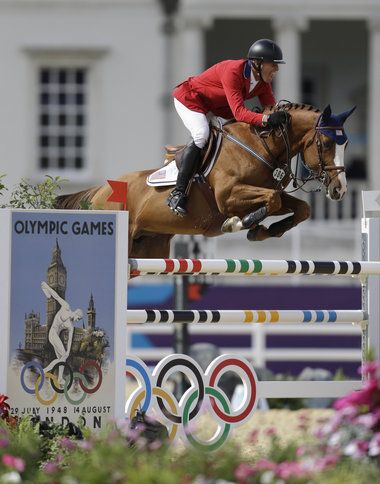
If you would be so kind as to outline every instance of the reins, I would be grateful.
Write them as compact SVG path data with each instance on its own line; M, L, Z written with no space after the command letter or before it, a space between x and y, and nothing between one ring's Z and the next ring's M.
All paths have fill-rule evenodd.
M213 126L213 129L218 132L225 138L234 143L246 151L260 161L266 165L269 169L273 170L273 169L272 165L259 154L254 150L244 143L232 135L228 133L224 130L223 126L219 127Z

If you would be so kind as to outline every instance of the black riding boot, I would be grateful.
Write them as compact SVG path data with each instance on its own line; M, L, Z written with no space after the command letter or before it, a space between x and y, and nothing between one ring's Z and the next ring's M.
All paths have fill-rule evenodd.
M192 178L198 167L200 161L201 149L195 145L193 140L184 150L175 188L168 197L167 203L171 210L175 212L177 215L184 216L187 214L186 206L187 202L187 192Z

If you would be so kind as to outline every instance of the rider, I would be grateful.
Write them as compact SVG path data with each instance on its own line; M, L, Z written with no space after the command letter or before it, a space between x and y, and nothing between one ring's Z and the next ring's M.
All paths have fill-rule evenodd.
M276 127L286 122L286 113L280 111L267 115L250 111L244 105L245 100L258 96L262 107L276 104L271 85L274 76L279 69L278 64L284 64L282 52L279 46L270 39L260 39L251 45L246 59L234 60L226 60L216 64L196 77L191 77L176 87L173 92L175 107L185 126L191 133L192 140L185 148L178 174L176 186L167 199L168 206L178 215L186 216L187 193L190 187L190 180L199 167L201 151L204 147L209 137L209 122L205 114L211 111L214 115L229 119L234 118L238 121L258 126Z

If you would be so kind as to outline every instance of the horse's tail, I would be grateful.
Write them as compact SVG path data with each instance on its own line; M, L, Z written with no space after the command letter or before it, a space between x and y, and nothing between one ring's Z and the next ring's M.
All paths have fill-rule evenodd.
M54 209L83 209L86 204L90 203L93 196L99 187L84 190L76 193L64 195L60 195L56 197L54 204Z

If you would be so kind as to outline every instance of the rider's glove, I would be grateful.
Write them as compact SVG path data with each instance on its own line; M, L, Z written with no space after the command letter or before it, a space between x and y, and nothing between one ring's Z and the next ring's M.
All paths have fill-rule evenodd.
M265 124L269 127L274 128L287 123L288 119L288 113L285 111L276 111L268 116L267 123Z

